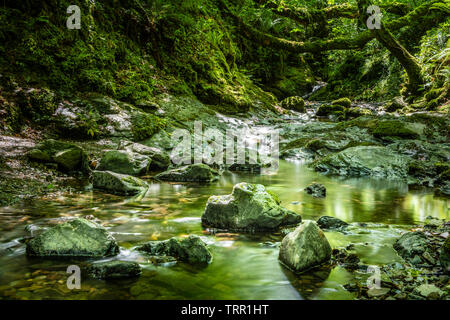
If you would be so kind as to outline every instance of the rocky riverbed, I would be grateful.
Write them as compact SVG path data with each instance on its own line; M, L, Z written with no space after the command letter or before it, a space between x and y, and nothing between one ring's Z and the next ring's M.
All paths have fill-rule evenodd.
M286 109L282 115L256 112L249 117L226 117L196 102L196 117L192 118L192 101L166 96L153 107L155 112L167 115L166 128L148 137L140 135L144 129L136 119L139 109L97 97L90 103L109 112L98 139L83 142L64 139L68 133L76 135L76 107L70 104L61 105L53 133L41 132L15 137L1 136L2 151L0 161L2 179L0 261L5 267L0 272L0 296L7 299L66 298L93 298L158 299L162 298L327 299L449 299L448 257L450 168L449 120L439 115L386 113L382 106L356 104L344 99L330 103L300 103L298 98L281 103ZM231 168L224 166L192 165L174 166L168 156L175 143L169 137L178 127L193 133L195 120L201 120L205 129L212 126L223 132L227 129L246 129L245 141L257 140L259 134L279 129L281 159L279 171L264 173L264 163ZM65 287L65 269L70 264L80 265L83 271L83 289L72 291Z

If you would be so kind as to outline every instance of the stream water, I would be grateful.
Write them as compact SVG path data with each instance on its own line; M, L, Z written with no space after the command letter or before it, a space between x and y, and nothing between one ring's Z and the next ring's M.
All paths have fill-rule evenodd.
M349 233L325 232L333 247L344 247L352 242L363 263L377 265L398 261L398 257L391 246L402 230L413 224L423 220L429 215L440 218L449 219L449 200L434 198L432 191L409 191L407 185L397 182L368 179L343 179L324 176L316 173L300 162L281 161L278 173L271 175L237 174L227 173L218 181L209 185L153 183L147 196L138 203L119 197L91 191L77 192L55 198L34 200L31 204L13 207L0 208L0 298L5 299L353 299L352 295L342 287L352 278L352 274L337 266L333 270L313 272L296 277L278 263L278 249L276 245L283 237L280 233L257 235L227 233L213 234L202 228L200 219L209 195L229 194L234 184L244 181L254 183L260 183L279 195L284 206L301 214L304 219L316 219L323 215L335 216L348 222L369 223L363 228L354 227ZM135 279L104 281L82 277L81 290L69 290L66 285L67 275L66 270L69 265L76 264L82 268L89 261L63 260L27 258L22 238L28 235L24 228L29 224L39 227L48 227L69 217L92 215L100 220L116 238L121 248L121 254L113 259L138 261L144 269L141 278ZM173 265L154 265L145 257L132 250L137 244L151 240L162 240L175 236L183 236L190 234L200 235L210 246L214 259L207 268L199 268L180 263ZM315 199L301 191L312 182L323 183L327 188L327 198Z

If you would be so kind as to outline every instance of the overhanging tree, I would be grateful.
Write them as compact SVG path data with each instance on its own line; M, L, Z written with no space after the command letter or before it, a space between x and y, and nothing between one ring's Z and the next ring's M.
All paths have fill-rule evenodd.
M329 6L319 9L293 8L274 1L259 1L276 14L289 19L304 26L314 23L318 24L327 25L331 19L339 18L354 19L358 21L360 26L364 26L357 35L349 37L324 38L310 41L293 41L262 32L247 23L230 9L224 0L219 0L222 12L232 18L235 24L240 29L241 34L253 42L266 46L295 53L317 53L334 50L362 50L366 44L375 39L381 43L399 62L405 70L408 79L403 94L412 97L417 96L424 82L424 78L421 67L415 58L400 42L392 33L406 27L429 29L444 19L450 11L450 0L431 0L413 9L405 4L395 2L378 6L385 11L398 17L388 22L383 16L379 28L369 29L366 24L371 15L366 10L375 3L371 0L357 0L357 5L345 4Z

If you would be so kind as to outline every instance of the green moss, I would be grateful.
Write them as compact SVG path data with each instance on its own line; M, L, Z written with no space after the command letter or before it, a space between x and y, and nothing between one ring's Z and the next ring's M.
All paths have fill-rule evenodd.
M338 115L342 115L345 111L345 107L338 105L321 105L317 111L316 115L319 116Z
M347 119L351 118L355 118L366 115L370 115L372 114L371 110L358 107L350 107L352 108L348 108L345 113L345 118Z
M286 150L301 148L305 147L305 146L310 140L310 138L301 138L294 140L288 143L283 149Z
M307 148L311 150L316 151L327 147L326 144L326 143L323 139L319 138L317 138L309 141L305 146Z
M395 120L387 120L383 121L379 121L374 128L371 128L370 131L374 136L378 138L389 137L395 137L409 139L415 139L419 138L419 135L411 130L405 127L405 123L401 121Z
M22 124L22 114L20 108L15 103L11 102L6 102L3 104L3 108L4 106L6 112L6 116L5 120L7 125L12 132L19 132Z
M305 101L300 97L296 96L292 96L285 99L281 102L281 107L285 109L298 111L299 112L304 112L306 111L305 106Z
M345 147L341 149L341 151L346 149L348 148L360 146L380 146L380 144L373 142L361 141L363 142L357 141L350 141Z
M338 105L347 108L351 107L352 102L351 101L349 98L342 98L332 101L332 105Z
M279 198L277 194L271 191L266 189L267 193L272 196L272 197L275 201L277 204L281 204L281 200Z
M167 123L166 120L157 117L151 114L145 113L140 113L132 116L131 123L132 121L132 128L133 136L136 141L141 141L151 137L161 129L165 127Z
M429 164L423 161L412 161L409 165L408 170L408 174L415 177L424 177L430 174L430 169L432 169Z
M367 129L370 129L375 127L378 121L378 120L372 117L364 116L359 116L361 117L347 121L341 122L336 125L336 129L340 130L344 130L351 127L355 127Z

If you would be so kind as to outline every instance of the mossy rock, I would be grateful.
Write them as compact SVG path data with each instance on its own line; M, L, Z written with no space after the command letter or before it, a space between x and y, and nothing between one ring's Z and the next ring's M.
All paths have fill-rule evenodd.
M137 176L140 176L148 173L151 162L151 158L149 156L143 155L129 151L121 150L112 150L106 152L103 156L97 169L103 171L110 171L122 174Z
M395 120L387 120L383 121L379 121L374 128L370 129L370 133L372 133L376 138L394 137L406 139L417 139L421 136L419 134L406 127L405 123L401 121Z
M350 108L352 104L351 100L349 98L343 97L345 98L342 98L332 101L331 105L337 105L341 106L345 108Z
M135 141L141 141L149 138L166 126L167 122L163 119L151 114L142 112L138 112L133 114L131 118L132 128L133 137Z
M85 172L89 171L88 166L88 156L83 150L83 149L71 143L50 139L48 139L40 143L33 149L27 153L28 158L34 161L49 163L56 163L61 170L66 171L72 171L79 170Z
M281 102L281 107L285 109L292 110L303 113L306 111L305 106L305 102L301 97L297 96L293 96L285 99Z
M56 226L45 231L27 243L26 252L28 256L37 256L46 257L50 256L61 257L67 256L74 257L97 257L114 256L119 253L119 248L114 238L108 232L105 228L95 222L80 218Z
M220 196L212 196L208 199L205 210L202 216L202 224L207 227L250 232L275 230L283 226L288 226L297 224L301 222L301 216L281 206L279 198L266 191L264 185L246 183L244 182L235 185L231 194Z
M109 171L93 171L93 188L114 194L123 195L129 195L144 194L148 189L148 184L144 181L138 178L132 176L121 174L116 173Z
M371 110L358 107L352 107L347 109L346 108L345 117L346 119L355 118L366 115L371 115L372 113L372 111Z
M405 179L410 161L409 157L394 153L388 148L380 146L358 146L349 148L335 154L331 154L312 163L311 166L317 171L335 175L346 176L350 177L355 176L371 176L376 178L399 179Z
M338 105L328 105L324 104L319 107L316 113L317 116L323 116L336 115L340 116L345 115L346 108L342 106Z
M155 176L155 180L156 179L164 181L183 182L211 182L217 180L220 173L205 164L193 164L174 169L169 170L161 173Z
M163 241L150 241L137 248L140 251L145 252L153 256L167 256L174 257L176 260L192 264L209 264L212 260L212 255L206 244L197 236L191 235L186 238L173 238Z

